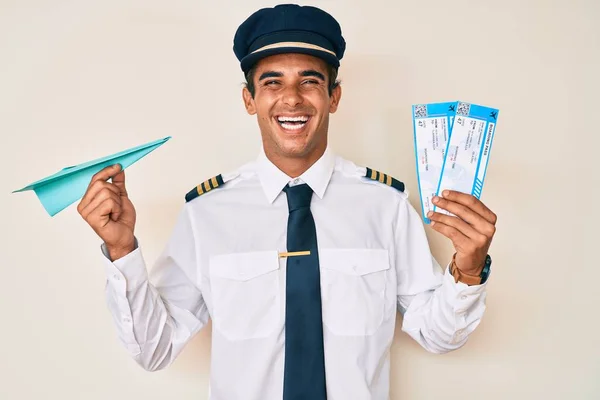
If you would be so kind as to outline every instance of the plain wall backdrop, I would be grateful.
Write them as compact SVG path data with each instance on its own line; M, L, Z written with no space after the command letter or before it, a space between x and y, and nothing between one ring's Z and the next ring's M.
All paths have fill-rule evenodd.
M192 340L170 369L152 373L142 370L119 345L104 299L105 274L101 263L100 240L72 206L50 219L33 192L10 194L14 190L69 166L170 135L174 138L126 171L128 189L138 213L137 235L143 243L147 264L152 265L170 234L187 191L211 176L233 170L257 155L260 143L256 120L245 113L241 99L243 76L231 48L236 27L257 8L274 5L273 1L126 0L82 1L0 0L0 14L1 255L0 268L0 399L207 399L211 324ZM499 217L498 230L490 251L494 261L489 286L488 309L480 326L461 350L442 356L427 353L398 329L392 348L392 399L600 399L600 368L598 226L598 180L597 176L600 49L600 4L597 0L403 1L316 0L312 3L332 13L340 21L348 46L340 72L343 94L339 111L331 117L330 143L337 153L356 162L385 172L406 183L414 206L419 209L410 106L416 103L463 100L501 109L482 199ZM427 227L433 254L444 265L453 253L451 242Z

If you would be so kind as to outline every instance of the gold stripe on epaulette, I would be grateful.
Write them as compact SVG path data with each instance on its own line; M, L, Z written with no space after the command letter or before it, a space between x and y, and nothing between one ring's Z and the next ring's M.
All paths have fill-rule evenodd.
M209 181L204 181L203 184L204 190L205 192L209 192L212 189L209 183Z
M203 189L201 184L199 184L196 189L197 189L197 191L198 195L202 195L203 193Z
M213 188L215 188L219 186L218 182L216 178L217 177L213 177L212 179L211 177L211 181Z
M384 174L380 172L379 175L379 182L384 183L384 182L386 178L386 174Z
M371 179L376 180L377 172L378 171L372 170L371 175Z
M391 176L387 175L386 185L387 184L389 186L393 185L392 184L392 180Z

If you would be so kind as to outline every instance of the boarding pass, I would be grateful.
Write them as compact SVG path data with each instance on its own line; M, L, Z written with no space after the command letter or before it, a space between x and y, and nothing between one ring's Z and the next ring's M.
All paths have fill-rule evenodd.
M439 196L445 189L453 190L473 195L479 199L481 195L496 127L499 109L459 101L454 103L435 103L448 105L445 117L447 121L451 121L449 137L444 148L442 166L436 179L426 174L427 181L424 181L419 170L419 160L417 160L417 167L421 197L423 215L425 222L429 223L427 212L431 210L431 183L435 181L436 189L432 192ZM435 110L438 106L434 104L429 105L413 106L413 117L415 128L415 148L419 155L419 148L424 142L427 152L436 154L435 160L439 163L439 156L434 149L434 143L427 144L426 136L433 136L433 128L418 130L419 122L430 116L423 116L423 106L425 106L425 112L429 114L429 109ZM446 211L433 205L433 211L452 215Z
M449 140L457 102L446 102L413 106L413 123L415 147L416 167L423 217L426 223L430 222L427 216L428 212L433 210L432 198L436 195L442 170L447 145Z

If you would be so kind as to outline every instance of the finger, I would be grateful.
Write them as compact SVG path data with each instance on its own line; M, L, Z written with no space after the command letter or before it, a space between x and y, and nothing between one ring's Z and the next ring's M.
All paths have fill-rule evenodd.
M428 212L428 218L432 221L438 222L443 224L454 228L468 238L477 245L481 247L485 245L488 239L485 235L479 232L474 228L460 218L436 212Z
M97 180L91 183L79 204L77 208L79 213L81 214L81 211L92 202L95 197L102 191L106 190L110 191L114 193L118 196L120 194L120 190L112 184L101 180Z
M125 185L125 172L126 171L122 170L112 178L112 183L120 190L121 194L122 195L127 196L127 193Z
M118 221L120 216L122 212L122 203L116 203L114 207L113 206L109 214L111 219L116 222L117 221Z
M108 190L105 190L100 192L82 209L81 214L84 219L85 219L101 204L107 199L111 199L120 206L122 204L122 200L118 194L116 194L112 191Z
M493 235L494 227L491 223L471 209L457 202L442 198L436 197L432 200L436 206L440 208L448 211L465 221L473 227L480 233L487 235Z
M462 233L457 229L451 226L447 225L442 222L432 221L430 225L435 230L450 239L453 243L456 249L467 249L469 242L469 238Z
M442 194L444 198L453 201L469 208L474 211L481 216L491 224L495 224L497 221L497 216L486 206L478 199L474 196L456 191L450 190L444 190Z
M99 192L97 196L95 196L89 204L82 209L81 214L85 220L93 211L96 208L107 199L111 199L121 206L122 200L120 196L111 191L107 191L103 191Z
M99 180L106 181L111 177L115 175L120 171L122 170L121 165L119 164L116 164L106 167L94 175L92 176L91 181L92 182Z
M113 214L121 214L121 205L117 203L114 197L110 197L101 202L98 206L94 208L88 216L87 220L89 224L96 228L101 228L107 225L110 220L109 216Z

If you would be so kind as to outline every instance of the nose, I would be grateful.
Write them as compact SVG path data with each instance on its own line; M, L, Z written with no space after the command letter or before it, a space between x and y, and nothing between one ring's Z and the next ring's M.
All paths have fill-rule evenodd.
M301 95L300 91L298 87L294 85L290 85L284 91L282 99L283 103L290 107L295 107L303 102L303 99Z

